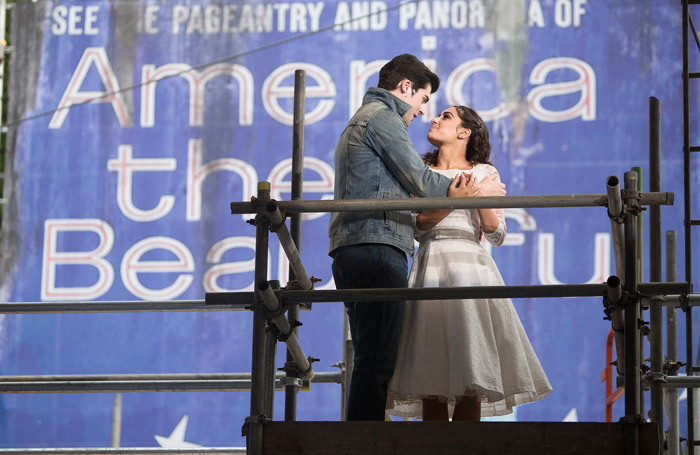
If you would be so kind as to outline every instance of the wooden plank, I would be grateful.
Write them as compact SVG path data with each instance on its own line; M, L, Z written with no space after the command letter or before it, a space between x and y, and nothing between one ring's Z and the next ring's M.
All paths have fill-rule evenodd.
M263 455L396 455L452 455L456 454L501 455L576 455L581 454L612 455L625 454L623 423L575 422L336 422L271 422L265 425L263 433ZM640 424L640 455L657 455L658 439L655 423Z

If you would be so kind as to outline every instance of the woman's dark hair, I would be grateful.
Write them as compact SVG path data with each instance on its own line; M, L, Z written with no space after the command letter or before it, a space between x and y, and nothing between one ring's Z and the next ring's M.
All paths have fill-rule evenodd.
M412 84L415 89L425 88L429 82L431 86L431 93L436 93L440 84L440 78L416 57L410 54L403 54L393 58L380 69L379 76L378 87L389 91L394 90L399 82L404 79L408 79Z
M467 161L471 163L476 163L493 164L490 162L491 148L488 129L482 118L471 108L463 106L454 106L461 121L461 126L471 130L471 134L467 143L465 155ZM423 155L423 161L427 164L433 166L437 165L439 151L435 150Z

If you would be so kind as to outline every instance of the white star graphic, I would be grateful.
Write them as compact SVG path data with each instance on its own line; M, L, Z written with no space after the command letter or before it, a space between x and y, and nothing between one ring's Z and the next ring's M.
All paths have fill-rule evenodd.
M565 422L578 422L577 410L576 408L572 408L562 421Z
M170 435L166 437L159 435L154 435L155 440L157 441L160 447L167 448L184 448L203 447L200 445L184 441L188 420L188 416L184 415L178 423Z

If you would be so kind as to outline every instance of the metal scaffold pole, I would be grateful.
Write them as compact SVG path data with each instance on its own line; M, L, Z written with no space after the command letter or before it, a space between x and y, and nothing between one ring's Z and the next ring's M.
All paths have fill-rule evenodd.
M682 29L682 74L683 96L683 142L684 222L685 280L687 284L686 293L691 293L693 289L692 282L692 243L691 228L693 223L691 211L691 195L690 156L691 151L690 138L690 99L689 81L690 77L689 64L689 27L693 29L693 36L700 51L700 43L689 10L689 3L695 3L688 0L682 0L682 15L681 19ZM695 392L694 388L687 388L687 451L688 455L697 453L696 449L695 420ZM683 307L685 312L686 376L694 376L693 353L693 333L692 306L688 305Z
M673 388L666 388L664 391L664 399L666 406L666 412L668 423L667 437L668 455L680 455L679 408L679 397L677 389ZM678 374L678 350L677 327L677 309L673 306L666 306L666 363L665 368L670 379ZM666 231L666 281L677 280L676 243L676 231Z
M640 303L637 293L637 212L638 207L637 172L627 171L624 178L625 196L625 215L624 232L625 266L624 288L625 294L625 329L624 333L625 349L625 415L624 420L626 424L625 431L625 455L637 455L639 451L639 430L638 425L642 419L640 405L640 392L641 387L640 366Z
M649 296L650 320L650 330L649 337L651 361L651 421L658 423L659 445L659 455L663 452L664 433L663 428L663 392L662 383L664 378L663 367L662 338L662 295ZM649 103L649 190L653 192L660 190L660 117L659 100L650 96ZM649 229L650 282L662 282L661 265L661 214L659 206L654 206L649 209L650 214L649 219L650 231Z
M262 455L262 446L263 428L265 421L269 416L264 415L267 408L266 398L266 362L268 350L266 332L266 311L262 297L256 288L253 306L253 324L250 415L246 421L245 426L248 441L247 446L249 455ZM267 280L267 255L269 239L269 219L261 212L255 217L256 235L255 276L256 283ZM259 182L257 201L264 204L270 197L270 186L268 182Z
M420 210L450 209L509 208L599 207L608 205L608 194L566 194L561 195L494 196L466 197L437 197L415 198L381 199L311 200L301 201L277 201L280 210L288 214L294 213L347 212ZM640 195L639 205L674 205L674 193L670 192L650 193ZM257 213L257 204L249 202L230 202L230 214L252 214Z
M295 201L303 199L303 176L305 112L305 78L306 72L302 70L295 70L293 126L292 157L291 200ZM285 390L285 421L295 421L296 417L298 386L290 381ZM301 247L301 226L302 214L296 213L290 216L290 235L298 251ZM288 304L287 317L293 331L294 335L298 337L298 330L297 325L299 318L299 304ZM297 377L296 370L289 367L294 360L293 356L288 347L285 368L288 377ZM289 282L296 280L296 275L290 263Z
M6 29L6 20L8 4L6 0L0 0L0 101L4 95L4 74L5 52L7 45L5 38L7 30ZM3 109L2 103L0 103L0 122L4 123L5 113Z
M624 275L624 249L623 208L619 180L616 176L609 176L606 181L608 200L608 215L610 219L613 245L613 250L617 275L609 278L606 282L610 288L608 299L611 305L609 317L611 321L617 357L616 367L618 374L624 375L624 314L621 303L622 291L620 287L620 280Z
M624 220L622 214L623 207L618 177L613 175L608 177L606 181L606 186L608 198L608 215L610 219L616 275L619 277L624 277L624 232L622 223Z

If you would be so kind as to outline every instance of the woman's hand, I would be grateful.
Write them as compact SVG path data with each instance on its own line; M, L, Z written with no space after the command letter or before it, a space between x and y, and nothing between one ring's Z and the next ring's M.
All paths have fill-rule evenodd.
M476 178L471 175L469 175L465 185L465 189L467 197L481 196L481 188L479 182L477 182Z

